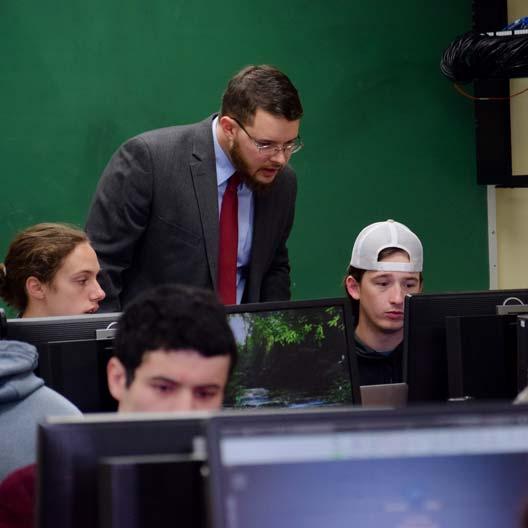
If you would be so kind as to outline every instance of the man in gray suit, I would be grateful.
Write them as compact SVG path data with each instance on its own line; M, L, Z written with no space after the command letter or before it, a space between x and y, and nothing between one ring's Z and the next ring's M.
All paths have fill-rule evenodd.
M89 212L86 229L101 262L106 300L103 306L106 310L120 310L140 292L152 286L165 283L182 283L216 290L225 304L290 299L289 261L286 243L293 223L296 194L296 175L287 164L291 156L303 146L298 132L303 111L297 91L287 76L272 66L247 66L231 79L223 96L221 111L198 123L150 131L129 140L115 153L102 175ZM224 218L234 218L234 224L229 224Z

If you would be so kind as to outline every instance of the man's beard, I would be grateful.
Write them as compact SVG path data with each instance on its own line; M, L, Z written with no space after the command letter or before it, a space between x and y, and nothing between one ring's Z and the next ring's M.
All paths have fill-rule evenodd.
M248 166L241 154L236 140L231 148L230 147L229 153L233 166L240 176L241 180L255 193L262 193L268 191L275 183L279 175L281 167L280 167L279 171L273 180L268 183L258 181L255 174L250 174Z

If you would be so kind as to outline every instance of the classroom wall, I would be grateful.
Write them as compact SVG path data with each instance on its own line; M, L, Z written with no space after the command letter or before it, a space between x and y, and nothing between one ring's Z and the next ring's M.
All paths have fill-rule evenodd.
M67 221L82 225L98 178L113 151L127 138L148 129L196 121L218 109L221 93L230 75L248 63L271 63L286 71L300 91L305 109L301 132L306 146L291 162L298 172L299 190L296 220L290 243L294 299L341 295L341 282L355 236L367 223L392 217L409 225L422 239L425 249L425 288L431 291L487 288L488 272L485 188L476 185L473 107L439 73L440 54L455 37L471 28L471 2L446 0L440 5L419 0L368 2L361 0L332 0L317 2L271 0L264 5L231 0L222 3L186 2L180 0L64 2L4 2L0 9L0 39L3 51L0 72L2 103L0 126L2 170L0 213L0 261L15 231L39 221Z
M511 288L528 287L528 234L526 227L528 223L528 188L514 188L512 189L496 189L497 259L497 279L499 288ZM526 139L528 135L528 94L523 94L510 100L510 108L512 151L512 174L517 175L528 175L528 149L526 149ZM528 16L528 9L525 0L508 0L508 22L524 16ZM510 93L516 93L528 87L528 79L511 79L510 84Z

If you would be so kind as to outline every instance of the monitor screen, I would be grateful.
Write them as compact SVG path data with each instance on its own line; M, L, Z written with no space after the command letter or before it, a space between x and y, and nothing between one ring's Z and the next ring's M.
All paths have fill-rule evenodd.
M431 401L446 401L448 397L446 334L446 316L492 315L497 313L497 306L512 302L528 304L528 289L520 290L504 290L431 294L421 294L407 295L405 301L404 342L404 380L409 384L408 401L422 402Z
M169 415L145 414L131 415L121 414L95 415L65 419L50 419L38 427L38 464L37 525L41 528L65 528L73 526L78 528L99 526L98 521L99 513L97 479L99 462L105 457L159 454L189 454L193 452L194 438L202 434L203 422L208 415L204 413L185 415Z
M356 403L360 402L357 367L353 343L353 319L348 298L252 304L227 307L229 322L236 339L238 350L238 363L226 393L225 404L229 407L312 407Z
M521 510L528 498L528 413L523 409L503 406L476 410L460 405L456 411L445 406L441 409L393 411L360 411L300 418L294 415L270 418L263 420L249 419L228 420L217 417L209 425L208 438L213 528L268 528L373 527L419 527L518 526Z
M449 398L476 399L505 399L512 400L527 385L527 372L520 367L527 362L518 358L523 351L517 348L517 315L481 315L479 316L446 316L446 345L447 353Z

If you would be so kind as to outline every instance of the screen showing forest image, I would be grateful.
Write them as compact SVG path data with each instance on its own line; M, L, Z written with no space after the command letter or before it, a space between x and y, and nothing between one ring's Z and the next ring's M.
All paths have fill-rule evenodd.
M312 407L328 405L349 404L353 401L344 315L342 306L314 306L301 308L229 314L229 321L237 343L239 359L226 393L225 407Z

